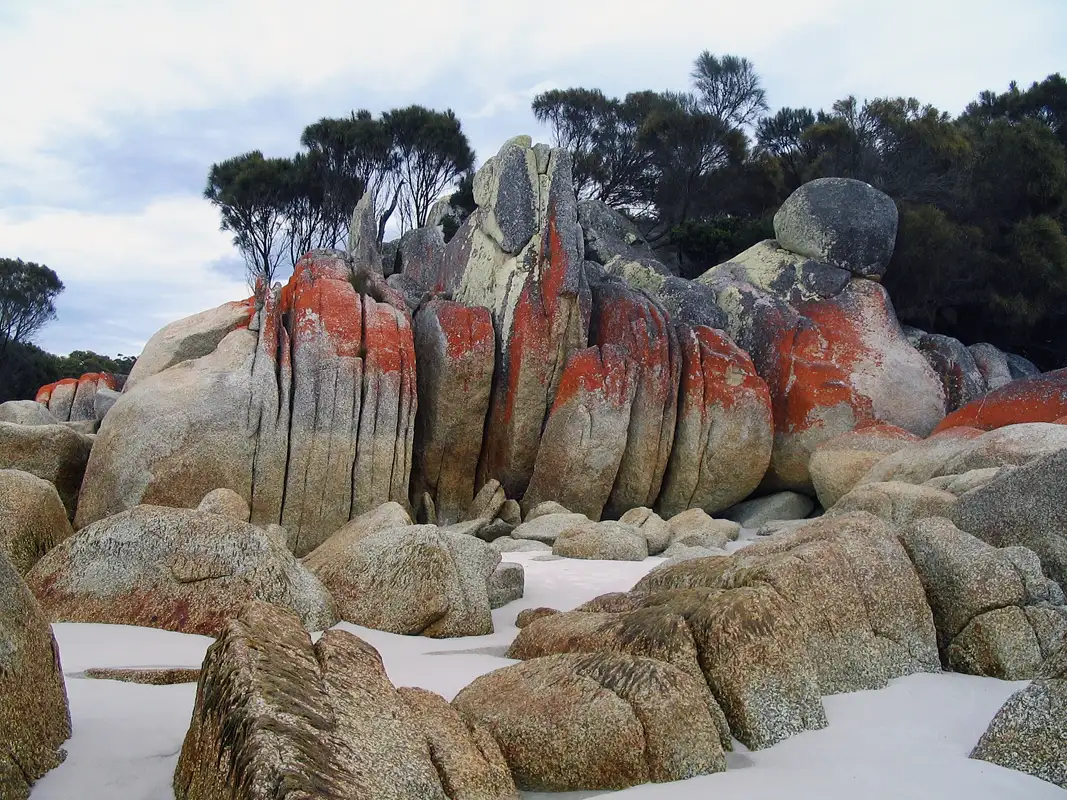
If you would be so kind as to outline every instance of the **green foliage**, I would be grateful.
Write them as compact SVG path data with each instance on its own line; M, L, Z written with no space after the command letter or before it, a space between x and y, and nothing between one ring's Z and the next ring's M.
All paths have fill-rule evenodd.
M769 110L764 89L752 63L748 59L732 55L718 57L706 50L697 57L691 76L699 96L699 103L702 110L720 119L726 125L739 128L754 124L758 118Z
M841 99L825 111L785 107L770 115L757 71L746 59L702 52L693 66L693 93L641 91L618 100L589 87L553 90L534 99L534 116L551 128L557 145L571 150L579 196L600 199L634 219L650 243L685 276L694 276L772 234L772 213L800 184L818 177L849 177L866 181L895 198L900 214L897 247L885 281L902 322L971 342L988 341L1031 358L1046 369L1067 364L1067 169L1067 81L1057 73L1024 90L1012 82L1006 93L982 92L958 119L914 98Z
M285 228L285 212L292 179L292 162L286 159L267 159L258 149L211 166L203 196L219 209L222 229L233 234L233 242L245 260L249 283L253 287L261 279L266 287L270 286L284 254L282 247Z
M266 158L257 150L211 166L205 195L220 211L222 229L234 233L234 243L245 258L251 286L261 279L269 286L282 264L292 265L306 252L315 248L338 248L344 245L355 206L365 192L371 192L378 221L379 245L391 216L399 209L401 231L424 224L431 206L448 186L474 168L474 154L456 116L451 110L440 112L415 105L383 113L377 120L366 108L342 118L323 118L305 128L300 140L304 150L289 158Z
M39 388L64 378L77 378L88 372L108 372L116 374L129 374L135 360L132 356L120 355L114 358L97 354L90 351L75 351L66 356L56 356L30 343L12 342L4 355L0 357L0 401L34 399Z
M403 230L424 226L430 208L445 189L474 167L475 155L462 129L460 122L451 109L441 113L416 105L383 113L382 123L392 136L393 152L396 158L396 174L403 188L401 196L400 211Z
M53 270L43 265L18 259L0 258L0 359L11 343L27 342L43 325L55 318L56 312L53 300L64 290L64 285Z

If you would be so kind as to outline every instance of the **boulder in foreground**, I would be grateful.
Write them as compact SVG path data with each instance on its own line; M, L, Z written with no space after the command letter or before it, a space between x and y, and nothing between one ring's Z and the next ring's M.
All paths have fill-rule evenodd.
M22 800L29 797L31 784L62 762L65 754L59 748L71 734L71 723L58 649L48 621L28 588L2 552L0 552L0 796L6 800Z
M256 601L229 622L205 657L190 725L174 775L175 800L276 800L280 798L315 798L323 800L451 800L455 798L518 799L498 749L484 732L464 726L443 700L418 690L397 690L387 677L378 652L360 638L341 630L328 630L314 645L293 612Z
M27 575L27 582L52 621L92 622L146 626L187 633L216 635L249 600L260 599L293 609L308 630L322 630L336 623L332 598L317 578L298 562L281 540L250 524L216 514L189 509L139 506L88 526L49 552Z
M497 742L520 790L561 791L620 789L643 783L674 781L727 769L715 715L708 708L714 701L703 684L675 667L657 660L607 652L584 654L561 654L530 660L483 675L459 693L452 703L469 725L484 726Z

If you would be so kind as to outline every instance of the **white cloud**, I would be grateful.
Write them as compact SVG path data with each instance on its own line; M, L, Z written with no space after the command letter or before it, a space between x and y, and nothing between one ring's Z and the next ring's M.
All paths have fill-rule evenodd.
M0 213L0 251L45 264L55 270L67 287L58 300L59 319L42 332L39 343L62 353L74 349L136 353L151 334L167 322L248 295L244 282L221 274L210 265L234 254L228 235L219 231L215 210L198 196L159 200L137 214L105 215L59 209L39 209L33 215Z

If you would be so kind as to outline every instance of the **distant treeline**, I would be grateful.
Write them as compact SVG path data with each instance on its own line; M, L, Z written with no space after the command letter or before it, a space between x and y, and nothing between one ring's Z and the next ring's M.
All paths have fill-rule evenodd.
M0 358L0 402L18 399L33 399L40 387L63 378L76 378L88 372L106 372L118 374L128 374L135 360L134 356L118 356L113 358L88 351L74 351L66 356L58 356L47 352L32 344L17 342L9 344L6 353Z

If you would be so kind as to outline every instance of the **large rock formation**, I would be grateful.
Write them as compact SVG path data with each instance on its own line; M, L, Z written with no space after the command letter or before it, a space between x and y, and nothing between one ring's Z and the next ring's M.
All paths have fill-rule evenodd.
M64 506L53 484L28 473L17 470L0 470L0 553L5 554L18 573L24 574L47 552L73 534Z
M919 578L893 528L865 513L815 520L795 532L749 546L733 555L692 559L659 567L642 579L628 595L606 595L570 613L546 616L524 626L509 655L531 659L551 653L610 650L665 660L690 675L702 675L727 716L732 734L750 748L763 748L800 731L823 727L827 723L819 695L882 687L893 677L939 669L935 629Z
M898 217L896 205L887 195L860 181L843 178L822 178L808 182L792 193L774 216L775 236L781 246L810 259L848 270L861 277L878 278L886 272L895 245Z
M392 499L407 504L416 405L414 350L410 321L403 304L371 269L332 251L314 251L300 260L287 286L266 293L252 323L232 328L211 353L176 364L142 380L123 394L102 424L89 466L77 521L79 527L142 502L193 508L209 490L231 488L250 502L253 523L283 525L291 534L297 555L308 552L355 515ZM353 286L358 283L368 294L359 294Z
M944 389L947 412L951 413L983 396L989 387L971 352L964 344L955 338L938 334L925 334L919 338L916 347L923 355L940 378Z
M710 514L724 510L749 495L762 480L770 461L774 437L770 394L764 381L758 376L749 356L719 331L701 326L678 326L677 333L681 358L681 371L676 431L661 492L655 503L658 512L667 518L691 508L700 508Z
M701 681L662 661L609 652L584 654L559 654L531 660L483 675L459 693L452 703L466 721L484 727L498 744L519 788L531 791L565 791L624 788L642 783L675 781L727 769L716 714L709 708L715 704Z
M145 626L215 636L250 599L260 599L293 609L308 630L322 630L337 622L332 599L318 579L295 559L282 542L250 524L208 512L150 506L139 506L90 525L48 552L25 577L49 618L55 621L94 622Z
M427 490L434 498L437 522L447 524L459 521L463 512L472 503L492 385L495 349L494 329L487 309L466 307L449 301L433 300L419 310L414 323L414 341L417 361L418 411L416 415L414 465L412 496L417 497Z
M496 477L510 497L521 497L533 473L542 426L552 404L570 354L586 346L591 298L583 270L583 246L572 182L570 155L564 150L532 145L528 136L510 140L478 170L473 186L477 209L447 245L444 270L461 263L453 299L491 309L498 339L497 362L479 484Z
M24 800L29 797L32 783L61 762L66 754L58 748L71 736L71 722L58 648L48 621L34 597L4 554L0 550L0 797L12 800Z
M614 346L635 365L634 385L635 389L622 456L605 509L608 517L616 518L631 508L653 505L659 495L675 436L681 363L677 336L665 311L649 295L630 288L622 279L606 278L592 285L593 309L589 340L602 348Z
M69 378L41 387L37 392L36 401L47 408L59 422L89 422L101 420L105 414L98 412L97 394L104 392L115 393L122 389L126 381L126 376L100 372L83 374L79 379ZM101 411L105 411L109 407L105 403Z
M23 425L52 425L57 424L59 420L48 410L47 404L28 400L14 400L0 403L0 422L13 423Z
M544 501L553 500L592 519L599 519L610 496L625 453L637 387L638 365L627 357L621 349L611 345L576 351L568 360L539 447L531 479L522 504L529 510Z
M901 450L910 444L919 441L919 437L903 429L887 425L873 425L840 435L823 443L816 448L809 462L809 469L817 496L822 506L828 510L855 486L871 468L885 457Z
M191 721L174 774L176 800L271 800L282 796L346 800L374 797L390 800L517 800L517 793L498 748L484 730L464 724L441 698L416 690L397 690L387 677L378 651L354 635L340 630L327 631L314 645L293 613L277 607L255 601L229 622L205 657Z
M876 282L854 276L847 270L804 258L769 240L756 245L727 263L713 268L698 279L715 291L718 303L729 315L728 333L752 358L756 368L770 388L774 418L775 441L767 487L812 490L808 459L820 443L857 428L876 423L889 423L924 437L944 416L944 394L937 375L903 335L885 289Z

